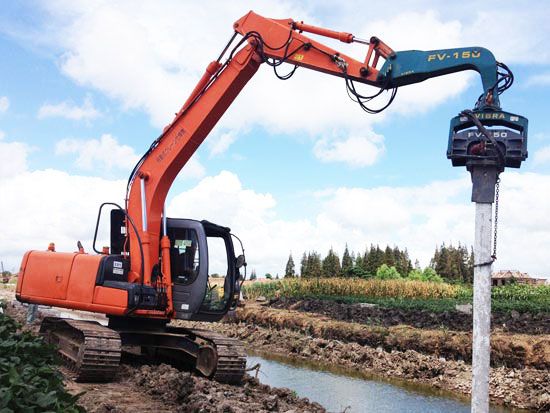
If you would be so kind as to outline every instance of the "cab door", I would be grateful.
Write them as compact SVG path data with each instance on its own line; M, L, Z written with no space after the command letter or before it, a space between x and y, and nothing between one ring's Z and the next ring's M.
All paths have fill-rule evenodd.
M182 219L173 219L167 218L167 231L170 242L170 264L173 287L172 292L174 310L178 319L190 319L200 308L206 293L208 278L208 251L205 233L203 226L199 221Z

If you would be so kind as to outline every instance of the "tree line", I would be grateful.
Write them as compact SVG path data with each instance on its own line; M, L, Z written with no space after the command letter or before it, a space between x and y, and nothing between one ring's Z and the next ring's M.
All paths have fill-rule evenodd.
M448 281L451 282L473 283L474 265L474 254L472 246L469 251L467 247L460 244L456 247L451 245L447 246L443 243L441 246L437 247L430 262L430 267L434 269L439 274Z
M383 249L378 245L371 245L362 253L350 252L346 243L342 259L331 247L325 257L316 251L303 252L298 270L291 252L289 256L284 273L286 278L299 276L305 278L336 277L354 277L367 278L371 277L386 278L396 278L409 277L414 279L435 280L443 279L449 282L471 283L473 279L473 251L469 252L465 246L459 244L458 247L443 245L437 246L428 268L421 269L418 260L412 265L407 249L387 246Z

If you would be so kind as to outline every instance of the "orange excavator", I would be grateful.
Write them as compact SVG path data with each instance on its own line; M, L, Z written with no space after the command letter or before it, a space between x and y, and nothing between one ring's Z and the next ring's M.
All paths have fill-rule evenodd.
M144 354L196 369L206 376L225 382L240 382L245 370L246 354L240 342L206 330L172 326L170 320L218 321L237 306L243 278L240 272L246 265L244 254L236 255L230 229L210 222L166 217L164 210L165 199L174 179L262 63L272 66L278 78L288 79L299 66L343 78L348 94L367 112L376 114L390 105L399 87L449 73L472 69L480 73L483 87L472 116L458 116L451 124L450 148L453 161L458 163L471 158L499 161L491 151L491 142L505 150L509 142L493 140L483 147L484 152L470 153L469 149L485 139L483 134L463 134L481 122L485 126L503 126L526 138L526 119L500 110L499 95L512 84L513 76L505 65L497 62L491 52L481 47L473 47L428 51L394 51L377 37L365 41L351 34L312 26L291 19L275 20L250 12L233 24L234 33L218 59L210 63L201 79L173 120L139 160L129 177L124 207L108 202L100 206L93 247L96 254L85 253L79 241L77 253L56 252L53 244L47 251L28 251L22 259L16 292L17 299L22 302L107 314L108 327L96 322L50 317L43 320L40 330L47 340L57 345L60 353L74 369L79 381L108 381L117 371L122 349L137 348ZM366 46L365 61L359 61L306 36L304 32ZM110 209L110 247L98 250L95 243L104 206ZM209 266L220 249L226 266L223 288L212 283ZM380 90L369 96L361 94L355 86L359 83L376 86ZM386 92L387 102L380 108L369 107L370 101ZM278 70L284 62L293 69L282 76ZM508 155L519 157L527 155L519 150ZM212 249L217 244L225 248Z

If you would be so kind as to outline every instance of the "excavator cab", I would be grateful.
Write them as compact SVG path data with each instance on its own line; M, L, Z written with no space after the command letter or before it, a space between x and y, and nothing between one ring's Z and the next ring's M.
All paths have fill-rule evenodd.
M218 321L229 311L235 309L239 298L241 278L239 268L246 264L244 254L236 258L230 229L204 220L200 221L187 219L166 218L166 231L170 244L169 260L172 289L172 301L175 318L180 319L202 321ZM113 209L111 213L111 255L122 254L129 241L126 237L125 215L121 210ZM162 266L162 256L158 265L153 268L152 285L157 284Z
M237 259L235 255L230 228L217 225L207 221L201 221L167 218L167 234L170 241L170 259L173 305L175 313L175 318L181 319L207 321L217 321L236 306L240 291L240 278L239 265L244 264L244 258Z

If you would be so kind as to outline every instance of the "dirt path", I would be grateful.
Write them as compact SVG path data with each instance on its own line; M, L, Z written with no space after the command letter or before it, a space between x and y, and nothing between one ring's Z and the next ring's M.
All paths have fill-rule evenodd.
M66 379L65 384L68 391L72 394L78 394L83 393L79 400L79 404L91 413L102 413L110 412L115 413L146 412L152 412L167 413L175 410L167 408L166 404L159 400L142 391L138 387L134 388L129 381L120 381L107 384L87 383L77 383L71 379L71 373L63 368L61 370Z
M388 351L381 345L372 346L368 343L359 343L349 339L356 336L348 336L348 328L354 330L362 326L338 324L321 316L306 315L286 310L277 310L254 304L238 310L235 323L225 324L216 324L210 327L231 336L240 338L255 350L297 359L313 361L326 366L337 365L350 370L378 375L383 377L403 379L466 395L470 394L471 366L464 361L447 359L443 357L407 349L403 351L392 349ZM496 367L491 369L490 390L492 402L522 408L543 411L550 411L550 385L548 369ZM396 340L390 334L385 335L388 343ZM550 348L545 344L544 352L549 352ZM329 329L324 323L330 323ZM338 330L344 326L344 331Z

